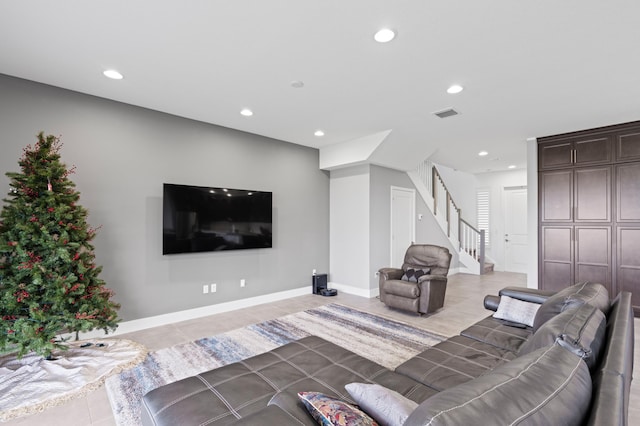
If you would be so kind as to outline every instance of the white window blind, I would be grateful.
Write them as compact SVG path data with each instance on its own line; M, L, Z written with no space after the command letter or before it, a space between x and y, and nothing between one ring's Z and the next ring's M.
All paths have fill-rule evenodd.
M479 230L485 230L485 243L488 248L490 245L490 196L489 190L485 189L479 189L477 192L476 202L477 212L477 225Z

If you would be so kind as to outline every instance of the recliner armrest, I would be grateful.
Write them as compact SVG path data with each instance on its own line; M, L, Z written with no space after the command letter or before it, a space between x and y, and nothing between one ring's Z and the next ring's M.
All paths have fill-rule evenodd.
M556 292L535 289L522 287L506 287L499 291L499 296L506 296L523 301L541 304Z
M382 268L378 271L380 275L380 276L387 280L400 280L404 272L402 269L396 268Z
M427 274L420 276L418 279L418 283L425 281L447 281L449 277L442 275L436 275Z

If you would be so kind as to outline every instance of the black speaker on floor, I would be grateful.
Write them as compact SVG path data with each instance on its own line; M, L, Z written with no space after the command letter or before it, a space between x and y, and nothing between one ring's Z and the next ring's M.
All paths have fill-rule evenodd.
M321 294L322 290L327 289L327 274L316 274L318 275L313 275L312 278L313 294Z

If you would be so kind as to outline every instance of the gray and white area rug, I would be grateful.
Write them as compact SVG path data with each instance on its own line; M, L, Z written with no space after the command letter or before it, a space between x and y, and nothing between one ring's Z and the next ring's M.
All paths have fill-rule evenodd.
M399 322L336 304L324 306L256 324L215 336L175 346L149 353L145 361L134 368L107 379L106 388L117 425L125 426L140 425L141 397L149 391L165 384L253 356L309 335L316 335L391 369L423 350L445 339L445 337Z

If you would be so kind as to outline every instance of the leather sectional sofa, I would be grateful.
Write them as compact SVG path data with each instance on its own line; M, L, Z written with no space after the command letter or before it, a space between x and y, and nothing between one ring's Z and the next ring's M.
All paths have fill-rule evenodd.
M289 425L310 425L317 424L299 397L299 392L318 392L340 401L359 406L380 424L429 425L511 424L526 425L626 425L632 372L634 335L630 293L622 292L612 302L602 284L580 283L553 294L531 289L510 287L501 290L499 296L486 296L485 307L508 319L498 319L491 315L454 336L413 357L392 371L331 343L314 336L304 338L263 354L155 389L144 396L142 417L144 425ZM395 396L390 404L388 399L363 400L352 395L351 383L377 384L376 389ZM520 317L529 307L534 310L524 322L515 322L510 316ZM411 407L399 421L395 415ZM398 402L402 398L402 411Z

